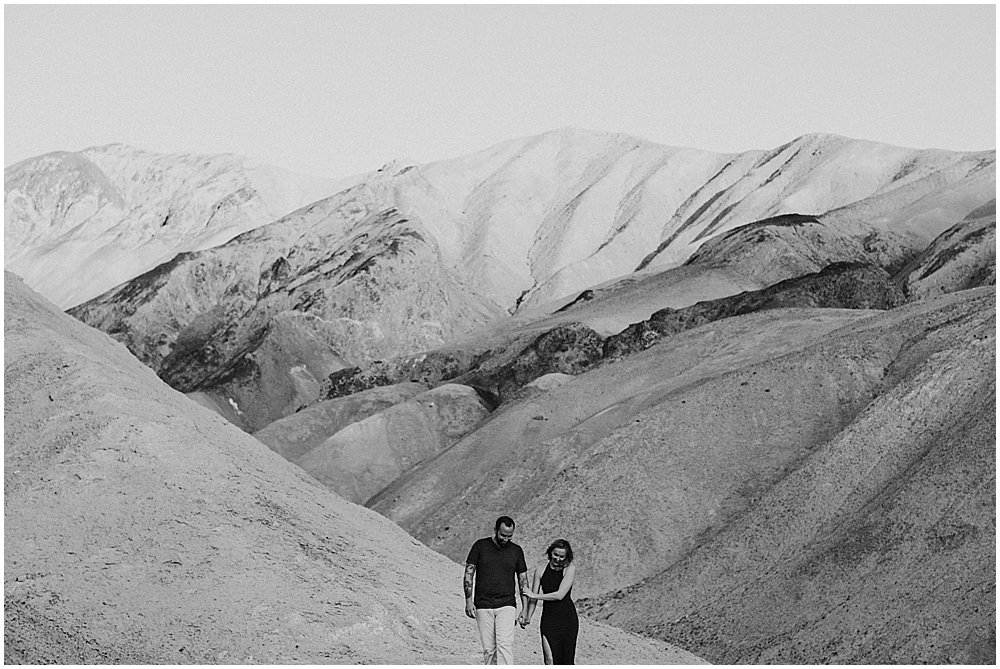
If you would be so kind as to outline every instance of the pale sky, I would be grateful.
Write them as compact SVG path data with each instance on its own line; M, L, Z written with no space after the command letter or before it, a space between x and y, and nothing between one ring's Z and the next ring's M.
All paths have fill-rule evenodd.
M425 162L474 153L498 142L568 126L635 135L662 144L728 152L776 147L805 133L826 132L910 147L963 150L996 148L996 7L989 5L788 6L622 5L322 5L4 6L4 166L44 153L118 142L165 153L237 153L303 172L335 178L372 170L396 158Z

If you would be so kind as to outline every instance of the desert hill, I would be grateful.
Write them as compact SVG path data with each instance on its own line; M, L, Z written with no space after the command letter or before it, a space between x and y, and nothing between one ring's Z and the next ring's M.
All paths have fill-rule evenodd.
M486 425L393 483L367 503L443 554L457 556L468 528L484 521L482 509L506 503L522 521L525 549L540 553L553 535L570 537L580 556L580 595L602 595L594 612L614 623L692 647L712 661L804 663L877 661L893 663L988 661L993 616L995 473L995 290L986 287L919 302L887 312L780 308L716 321L665 338L650 348L577 376L555 388L503 405Z
M996 262L995 199L970 213L962 220L941 234L921 255L900 271L899 282L911 296L917 299L933 295L985 285L996 285Z
M5 451L4 455L5 663L269 663L476 663L480 655L473 625L464 617L460 566L418 543L391 522L322 488L300 470L226 421L168 387L111 338L72 319L5 272ZM661 643L584 620L579 657L592 663L698 663L698 658ZM517 634L517 657L539 662L536 631Z
M657 145L624 135L565 130L507 142L463 158L422 165L392 164L345 190L214 248L182 254L71 311L76 317L115 336L175 389L208 394L216 405L236 404L251 432L316 401L324 378L343 368L433 349L499 322L507 313L528 314L608 282L659 275L690 260L697 268L682 283L692 302L759 288L841 261L868 261L892 272L918 255L935 236L995 196L995 152L917 151L828 135L806 135L772 151L720 154ZM740 233L710 254L709 245L735 231ZM766 231L746 232L746 225L769 220ZM632 322L670 305L660 300Z
M288 460L295 461L324 442L326 438L353 423L364 419L394 405L407 401L427 391L429 387L416 383L405 383L389 386L383 386L352 394L346 397L319 402L291 416L275 421L253 435Z
M594 601L592 612L623 626L684 644L717 663L995 663L996 345L995 290L989 287L928 300L840 329L810 353L841 353L845 344L864 354L855 364L868 360L871 394L846 416L842 426L802 446L810 452L794 465L774 472L770 481L755 479L752 504L693 543L677 562L640 583ZM580 463L595 480L604 480L634 457L636 444L624 433L609 441L597 462ZM706 434L687 450L701 459L733 447ZM894 340L897 347L878 378L878 351ZM556 487L550 497L578 507ZM772 422L768 444L781 443ZM663 415L662 424L676 430L677 421ZM744 426L742 444L754 443ZM800 387L787 383L771 392ZM740 399L727 412L739 411ZM817 383L814 370L807 383Z
M294 461L312 476L351 501L361 504L421 461L432 457L482 425L490 415L489 409L474 388L457 384L444 384L407 400L350 423ZM270 446L266 436L256 433L257 438Z

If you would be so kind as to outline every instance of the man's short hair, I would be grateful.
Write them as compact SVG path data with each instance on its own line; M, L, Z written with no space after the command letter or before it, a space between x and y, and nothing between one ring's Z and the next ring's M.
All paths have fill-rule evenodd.
M495 527L495 531L499 531L501 525L510 527L511 529L515 529L515 521L508 516L500 516L496 521Z

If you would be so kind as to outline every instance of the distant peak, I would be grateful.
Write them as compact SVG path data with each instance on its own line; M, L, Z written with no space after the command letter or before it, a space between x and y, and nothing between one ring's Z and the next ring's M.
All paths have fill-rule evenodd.
M851 138L845 136L832 133L824 133L818 132L816 133L806 133L796 138L786 146L791 145L798 146L817 146L840 145L855 141Z
M851 140L848 137L833 133L813 132L815 133L806 133L793 140L794 142L827 141L831 141L835 140L839 141L844 140Z
M555 145L560 147L585 146L601 146L625 148L630 150L642 147L661 147L674 148L667 145L657 143L641 137L624 133L605 131L569 126L546 131L537 135L524 137L505 143L512 145L516 143L526 146L541 145Z
M112 153L116 154L133 153L146 153L144 151L128 144L118 142L101 145L90 146L79 153Z
M122 142L113 142L102 145L96 145L88 148L91 150L138 150L137 148Z
M590 129L573 126L567 126L543 132L539 137L553 137L570 141L582 139L587 139L626 140L647 143L652 143L645 139L624 133Z
M376 170L370 173L370 178L392 178L403 174L411 170L419 167L417 162L409 159L401 158L397 158L386 163Z

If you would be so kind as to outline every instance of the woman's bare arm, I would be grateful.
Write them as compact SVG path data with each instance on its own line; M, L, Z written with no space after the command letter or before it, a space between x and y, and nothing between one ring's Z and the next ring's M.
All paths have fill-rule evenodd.
M575 577L576 566L571 564L565 569L563 578L557 591L550 593L544 593L534 592L527 594L530 599L541 601L558 601L563 599L569 591L573 584ZM537 589L533 587L533 591Z
M529 622L537 605L537 602L527 593L524 594L528 597L528 604L525 616L525 624L531 623ZM534 592L538 590L540 582L539 570L537 567L533 570L532 577L532 584L529 592Z

